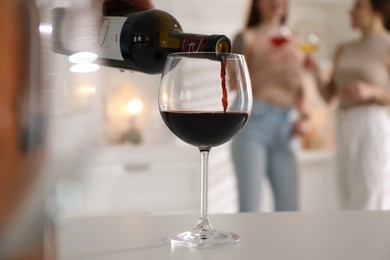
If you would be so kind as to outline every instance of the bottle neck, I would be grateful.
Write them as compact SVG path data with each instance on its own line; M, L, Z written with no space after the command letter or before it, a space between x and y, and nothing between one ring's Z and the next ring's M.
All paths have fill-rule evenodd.
M222 35L210 35L192 34L180 32L172 32L172 36L179 39L180 43L179 52L215 52L216 54L231 53L231 45L230 41L226 36Z

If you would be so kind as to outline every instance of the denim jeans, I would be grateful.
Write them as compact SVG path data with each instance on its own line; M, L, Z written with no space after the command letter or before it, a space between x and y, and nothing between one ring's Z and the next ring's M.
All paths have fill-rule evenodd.
M298 209L298 190L297 169L295 157L291 145L292 137L291 135L293 123L293 111L288 109L269 104L259 100L254 100L251 116L245 127L237 134L232 143L232 154L237 180L239 199L239 212L255 212L259 210L261 196L261 182L266 178L268 178L273 193L275 209L277 211L292 211Z

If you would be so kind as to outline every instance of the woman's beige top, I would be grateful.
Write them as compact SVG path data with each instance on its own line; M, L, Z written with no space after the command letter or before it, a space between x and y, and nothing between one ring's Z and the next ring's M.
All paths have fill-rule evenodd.
M243 52L247 60L249 71L251 78L254 97L273 104L288 107L295 107L302 92L302 86L303 64L304 56L298 48L296 40L294 37L287 43L282 46L277 47L272 44L270 32L265 27L250 28L242 33L243 39Z
M390 34L386 32L376 32L358 41L346 44L342 48L342 50L335 67L334 75L334 79L340 99L340 107L344 108L352 106L357 104L343 97L342 92L343 88L350 82L358 80L364 81L373 85L386 88L390 87L390 79L388 61L390 46Z

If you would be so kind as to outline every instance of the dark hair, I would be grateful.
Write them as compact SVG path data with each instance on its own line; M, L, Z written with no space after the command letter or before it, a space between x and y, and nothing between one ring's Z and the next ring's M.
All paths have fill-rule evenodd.
M370 0L371 6L372 4L372 9L376 12L382 15L385 28L389 31L390 31L390 0Z
M257 1L260 1L258 0L252 0L251 8L249 13L249 17L247 23L247 28L253 27L262 23L262 17L258 7L257 6ZM281 23L283 24L285 23L287 18L287 14L285 14L282 18Z

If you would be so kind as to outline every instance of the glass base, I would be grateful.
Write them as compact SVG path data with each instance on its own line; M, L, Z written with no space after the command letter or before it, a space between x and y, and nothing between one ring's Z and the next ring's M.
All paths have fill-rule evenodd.
M206 221L200 221L197 226L189 231L186 231L181 233L177 233L167 237L168 242L172 245L177 246L182 246L200 248L215 247L231 245L237 245L240 241L240 237L236 234L228 232L219 231L213 228L207 218Z
M183 246L200 248L215 247L239 244L240 238L238 235L232 233L213 230L210 234L205 234L201 235L192 233L192 231L188 231L174 235L168 237L167 239L170 244L176 246Z

